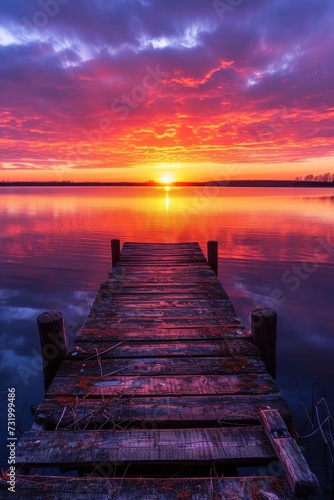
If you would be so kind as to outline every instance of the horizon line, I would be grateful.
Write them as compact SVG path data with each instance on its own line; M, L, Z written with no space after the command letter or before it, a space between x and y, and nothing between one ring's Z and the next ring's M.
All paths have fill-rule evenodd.
M104 186L108 185L113 186L140 186L175 187L203 185L208 186L226 187L231 185L252 184L252 185L265 183L280 184L307 185L317 185L334 186L334 180L330 181L301 180L291 179L242 179L218 180L202 181L178 181L165 183L160 181L82 181L60 180L30 180L28 181L0 180L0 186L4 186L9 185L13 186L28 185L46 185L73 186L77 185L84 186L84 185L91 186Z

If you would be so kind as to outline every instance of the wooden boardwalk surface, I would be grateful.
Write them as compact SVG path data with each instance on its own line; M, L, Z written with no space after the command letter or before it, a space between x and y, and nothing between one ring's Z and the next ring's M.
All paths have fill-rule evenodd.
M231 303L197 243L165 244L124 243L120 260L102 285L86 321L36 412L36 424L19 441L16 451L16 498L53 499L95 498L99 499L266 499L295 498L294 493L308 494L313 491L316 481L287 429L291 422L290 412L275 382L267 373L249 332L241 324ZM12 498L3 479L0 483L1 498Z

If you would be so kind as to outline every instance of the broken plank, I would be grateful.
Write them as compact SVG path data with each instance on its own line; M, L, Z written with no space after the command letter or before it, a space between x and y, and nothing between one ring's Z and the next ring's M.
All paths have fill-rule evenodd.
M317 491L319 484L315 476L311 471L302 453L295 440L291 437L287 428L280 414L275 410L261 410L260 414L266 433L286 473L287 479L293 491L296 495L307 497Z

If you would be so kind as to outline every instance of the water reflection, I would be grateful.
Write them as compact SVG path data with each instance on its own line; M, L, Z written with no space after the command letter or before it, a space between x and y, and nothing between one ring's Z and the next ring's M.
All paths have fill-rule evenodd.
M170 187L166 186L165 189L166 193L165 198L165 204L166 212L168 212L169 208L169 195Z
M35 319L41 311L52 309L61 310L64 314L69 334L72 339L86 317L95 294L110 267L110 237L119 238L123 241L198 241L204 250L208 239L218 239L220 260L219 277L246 325L250 309L256 305L267 304L274 306L279 314L278 349L278 382L291 406L297 409L303 397L309 398L315 376L320 386L325 386L329 398L334 399L333 377L334 235L333 195L331 190L227 188L204 187L192 188L149 188L5 188L0 190L1 255L0 260L1 285L0 338L2 346L0 373L4 387L16 386L19 412L27 401L22 420L22 429L30 428L32 420L29 411L30 405L37 405L43 394L42 372L37 369L39 345ZM323 247L317 251L320 239Z

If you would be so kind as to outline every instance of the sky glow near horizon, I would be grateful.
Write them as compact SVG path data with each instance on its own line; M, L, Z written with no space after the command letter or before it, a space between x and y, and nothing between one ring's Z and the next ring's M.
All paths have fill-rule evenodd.
M0 74L1 96L0 132L0 180L160 180L165 177L180 181L245 178L290 179L298 175L333 172L334 128L334 4L332 0L227 0L223 1L191 0L35 0L2 0L0 7Z

